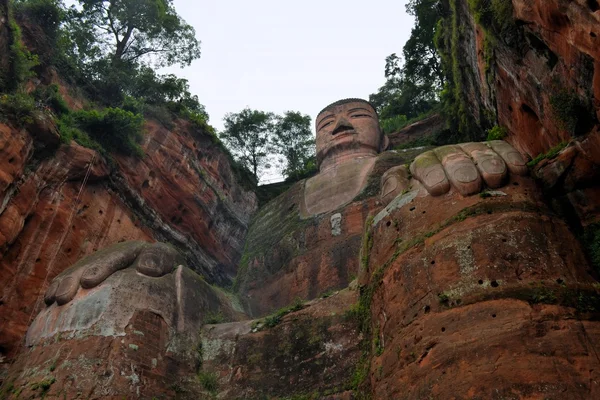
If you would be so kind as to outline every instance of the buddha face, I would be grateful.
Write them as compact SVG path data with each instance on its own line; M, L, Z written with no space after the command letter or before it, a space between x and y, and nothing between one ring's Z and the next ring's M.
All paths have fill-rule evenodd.
M360 156L374 156L382 150L384 139L380 129L376 112L369 103L361 101L353 101L332 106L319 113L316 122L316 135L317 161L321 170L327 166L341 162L345 159Z

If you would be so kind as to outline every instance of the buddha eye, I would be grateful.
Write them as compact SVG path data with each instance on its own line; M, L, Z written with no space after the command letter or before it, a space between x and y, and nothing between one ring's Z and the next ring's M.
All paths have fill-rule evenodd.
M322 125L320 129L322 129L332 124L333 122L334 121L330 121L326 122L326 123Z
M355 114L350 116L352 117L350 118L358 118L367 117L371 117L370 115L366 114Z

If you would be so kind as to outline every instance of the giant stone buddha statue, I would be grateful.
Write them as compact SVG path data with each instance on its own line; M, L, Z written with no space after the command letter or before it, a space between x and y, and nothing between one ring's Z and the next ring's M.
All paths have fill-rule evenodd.
M379 154L388 148L389 140L381 131L376 110L369 102L361 99L345 99L333 103L323 109L316 118L316 137L318 174L305 183L303 211L309 216L332 211L352 201L362 190ZM491 188L498 188L504 184L509 172L519 175L525 174L527 170L523 157L505 141L492 141L487 143L472 143L444 146L424 153L417 157L410 167L410 172L425 188L430 195L437 196L447 193L452 187L464 196L479 193L484 184ZM409 186L409 174L404 166L397 166L384 175L382 182L382 197L389 200Z

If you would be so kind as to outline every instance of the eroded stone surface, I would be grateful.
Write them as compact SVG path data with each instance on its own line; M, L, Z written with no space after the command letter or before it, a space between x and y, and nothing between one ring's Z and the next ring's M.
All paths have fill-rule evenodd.
M566 224L548 209L535 183L529 178L514 176L503 190L505 196L459 198L457 193L438 197L423 196L423 188L412 201L389 209L373 220L372 245L368 254L368 268L361 276L362 285L375 285L371 309L372 332L377 336L370 369L370 388L374 397L383 399L458 398L506 396L517 398L562 398L566 393L575 398L593 398L599 389L588 373L599 365L594 351L600 325L592 317L598 310L600 295L580 246Z

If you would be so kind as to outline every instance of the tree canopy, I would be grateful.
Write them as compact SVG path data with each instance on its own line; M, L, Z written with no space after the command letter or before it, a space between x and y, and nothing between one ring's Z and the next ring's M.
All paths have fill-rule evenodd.
M440 60L435 47L434 39L437 23L439 16L437 0L410 0L406 6L407 13L414 16L416 21L410 36L403 49L402 58L395 53L386 57L384 72L387 81L378 91L370 96L370 100L378 110L382 125L387 133L399 129L409 120L432 109L438 102L438 93L443 84L444 78Z
M96 61L101 58L108 58L111 62L138 63L151 64L159 67L179 64L183 66L190 65L193 60L200 57L200 47L193 28L189 25L176 13L171 0L78 0L79 6L72 6L69 11L69 17L74 40L78 48L79 55L89 60Z
M311 117L294 111L287 111L281 116L277 116L271 141L273 149L278 156L278 162L283 175L290 179L298 179L304 175L307 169L311 169L311 161L315 164L315 140L314 135L311 129Z
M247 108L237 113L229 113L224 116L224 131L219 135L239 162L252 172L257 181L264 170L270 168L268 161L268 157L270 153L270 136L272 135L274 114Z

